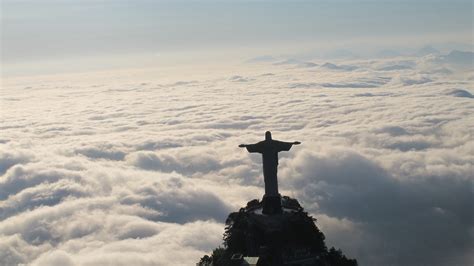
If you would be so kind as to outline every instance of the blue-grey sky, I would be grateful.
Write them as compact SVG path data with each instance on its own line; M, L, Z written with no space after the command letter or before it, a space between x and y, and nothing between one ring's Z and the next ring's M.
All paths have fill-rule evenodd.
M289 51L331 42L331 46L339 44L347 49L358 49L346 43L364 40L375 43L407 44L407 40L417 40L416 45L443 43L465 44L472 42L472 1L290 1L136 1L54 0L44 1L20 0L2 0L1 38L3 63L33 62L39 60L50 60L76 58L85 56L92 57L158 53L227 50L231 53L238 53L246 49L257 48L271 54L276 49L287 48Z

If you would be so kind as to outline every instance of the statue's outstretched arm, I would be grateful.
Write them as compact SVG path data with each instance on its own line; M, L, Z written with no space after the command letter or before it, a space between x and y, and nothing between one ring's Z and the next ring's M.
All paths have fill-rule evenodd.
M248 152L252 153L256 152L261 153L263 152L263 147L262 143L258 143L254 144L240 144L239 147L244 148L246 148Z
M291 149L292 145L298 145L302 143L298 141L292 142L275 141L275 142L277 145L279 151L289 151Z

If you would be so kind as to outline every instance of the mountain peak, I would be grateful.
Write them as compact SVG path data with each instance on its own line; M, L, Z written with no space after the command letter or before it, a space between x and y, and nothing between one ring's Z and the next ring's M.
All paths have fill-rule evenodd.
M325 237L315 224L316 219L306 213L297 200L283 195L281 199L282 212L268 215L263 212L265 198L261 201L255 199L248 202L246 206L228 216L224 236L224 247L216 248L212 255L202 257L198 265L202 266L239 265L248 265L249 261L259 266L274 265L314 265L343 266L356 266L358 262L354 259L349 259L338 250L333 247L328 249L324 241Z

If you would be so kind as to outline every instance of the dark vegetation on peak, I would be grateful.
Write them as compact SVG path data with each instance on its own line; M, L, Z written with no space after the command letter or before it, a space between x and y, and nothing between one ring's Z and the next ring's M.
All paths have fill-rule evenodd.
M258 258L258 265L313 265L336 266L356 266L358 261L346 257L341 251L333 247L327 248L324 235L315 224L316 219L307 214L295 198L282 197L283 212L275 215L265 215L261 213L262 207L262 202L258 200L253 200L247 203L247 206L229 215L226 221L223 246L215 249L210 256L206 255L202 257L198 265L204 266L239 265L246 265L243 257L253 257L254 260Z

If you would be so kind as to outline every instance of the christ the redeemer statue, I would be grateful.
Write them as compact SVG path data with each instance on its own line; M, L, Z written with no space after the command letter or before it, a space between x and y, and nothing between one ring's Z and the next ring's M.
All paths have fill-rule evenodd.
M262 155L264 180L265 186L265 193L263 202L264 206L264 213L273 213L277 209L281 209L280 195L278 191L277 173L278 161L278 152L285 151L289 151L293 145L297 145L301 143L297 141L293 142L285 142L272 139L271 132L267 131L265 134L265 140L254 144L242 144L238 146L242 148L245 147L249 153L261 153ZM266 201L274 202L271 204L266 204ZM267 206L272 205L274 206Z

